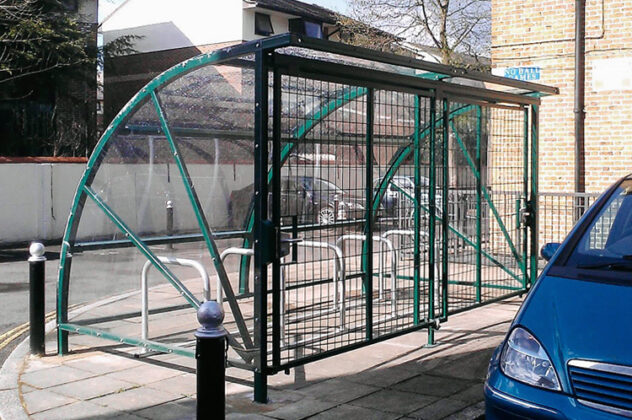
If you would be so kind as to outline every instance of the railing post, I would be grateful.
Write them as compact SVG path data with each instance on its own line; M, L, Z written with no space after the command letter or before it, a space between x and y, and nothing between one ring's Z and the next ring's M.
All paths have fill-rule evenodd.
M30 350L32 354L45 355L45 264L46 260L45 255L45 248L43 244L35 242L30 245L29 251L30 253L29 263L30 301L29 307L30 317Z
M210 418L225 419L225 374L226 352L226 339L227 333L222 324L224 317L224 313L220 305L214 301L206 301L199 308L197 312L197 319L202 326L195 331L196 340L197 382L197 400L196 419L206 419Z

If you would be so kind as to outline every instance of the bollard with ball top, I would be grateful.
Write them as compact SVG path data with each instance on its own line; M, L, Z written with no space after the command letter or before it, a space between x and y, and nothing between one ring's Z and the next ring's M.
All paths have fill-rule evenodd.
M166 200L166 224L167 236L173 236L174 214L174 204L172 200ZM173 249L173 245L170 241L167 245L167 249Z
M225 379L226 339L227 333L222 325L224 314L222 307L216 301L204 301L197 311L197 319L202 326L195 331L196 343L197 377L197 419L225 419Z
M30 333L30 350L32 354L45 355L45 262L46 262L44 245L40 243L35 242L30 245L29 272L30 293L29 297Z

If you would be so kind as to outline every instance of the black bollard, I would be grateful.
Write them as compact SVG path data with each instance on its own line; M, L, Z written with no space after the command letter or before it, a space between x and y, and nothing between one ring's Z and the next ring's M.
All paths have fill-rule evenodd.
M172 236L173 234L174 211L173 205L173 201L171 200L167 200L166 203L166 224L167 236ZM173 245L170 241L167 245L167 249L173 249Z
M32 354L41 355L45 355L45 263L46 259L44 255L45 251L43 244L35 242L31 244L29 251L31 255L29 259L30 305L29 304L30 318L30 350Z
M197 314L198 321L202 326L195 331L196 342L197 378L197 419L225 419L225 372L226 350L226 339L227 333L223 327L224 311L216 301L206 301L199 308Z

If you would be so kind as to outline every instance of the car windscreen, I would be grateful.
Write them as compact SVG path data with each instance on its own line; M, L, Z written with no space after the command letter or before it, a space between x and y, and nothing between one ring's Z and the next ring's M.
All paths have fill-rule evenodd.
M321 179L317 179L314 185L315 189L321 193L330 194L328 195L338 194L342 195L345 193L339 187L332 183Z
M394 184L399 187L405 189L414 189L414 184L409 178L405 177L394 177L393 180Z
M632 269L632 180L625 180L620 184L587 227L563 265L570 269L607 272L609 276L623 273L628 278Z

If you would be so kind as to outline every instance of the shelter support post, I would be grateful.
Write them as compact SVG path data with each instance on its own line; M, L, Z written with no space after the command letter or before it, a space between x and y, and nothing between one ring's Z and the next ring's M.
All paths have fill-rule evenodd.
M481 209L482 201L482 155L481 151L482 129L482 108L479 104L476 108L476 171L478 175L476 178L476 272L475 276L476 288L476 303L481 303L481 298L482 263L482 230L481 225L482 213Z
M255 143L254 160L255 221L254 226L254 320L254 346L259 349L259 356L256 362L256 369L254 373L254 401L261 403L267 403L268 399L267 394L267 295L268 262L264 257L266 252L265 248L263 226L268 217L268 184L267 180L268 158L268 79L267 51L260 50L255 53L255 110L254 139Z
M430 102L430 124L429 147L429 238L428 279L428 322L435 318L434 304L435 296L435 283L437 274L435 262L437 258L436 251L436 224L437 220L436 213L436 124L436 97L431 97ZM428 329L428 338L427 345L430 346L434 345L434 331L431 326ZM447 197L442 200L447 201Z

